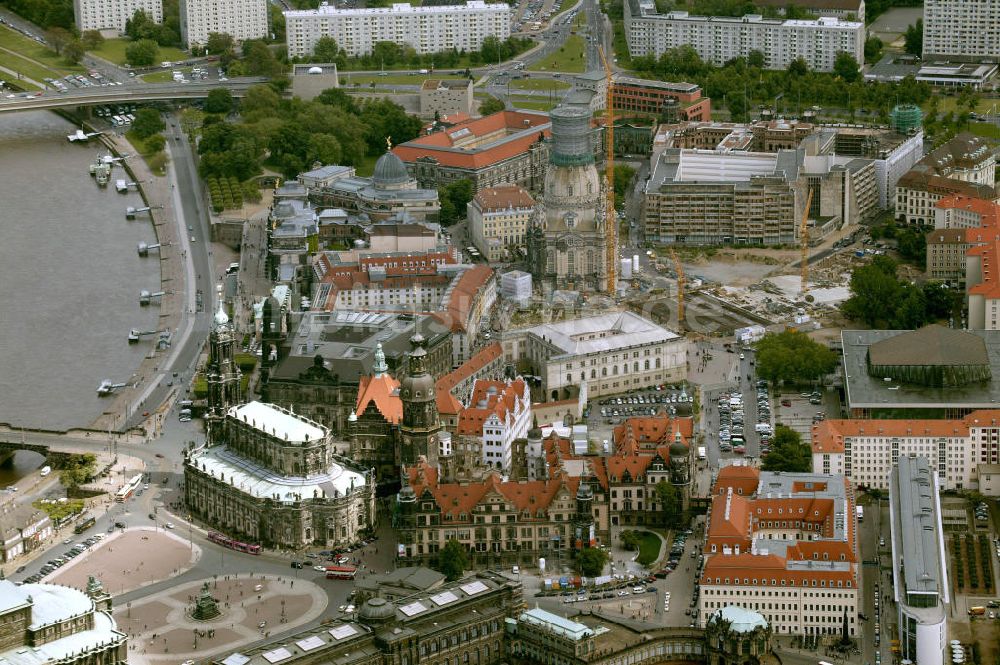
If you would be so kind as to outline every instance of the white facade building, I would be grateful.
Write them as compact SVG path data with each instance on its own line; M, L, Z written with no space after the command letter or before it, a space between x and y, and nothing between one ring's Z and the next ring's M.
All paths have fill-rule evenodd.
M513 363L520 369L527 368L540 377L545 397L555 401L569 398L585 387L590 398L648 388L657 384L675 383L684 379L687 373L687 343L684 338L639 315L624 311L505 331L501 338L505 361Z
M324 2L315 10L285 11L287 44L289 57L311 56L316 42L323 36L329 36L352 57L371 53L376 43L384 41L409 45L418 53L433 53L451 49L470 51L479 50L486 36L494 36L503 41L510 36L511 14L509 5L502 3L488 4L480 0L470 0L463 5L415 7L407 3L396 3L388 8L360 9L338 9Z
M924 3L923 26L923 58L962 58L1000 62L1000 0L928 0Z
M833 17L823 17L813 20L785 20L765 19L760 15L747 15L740 17L697 16L680 10L659 15L653 0L626 0L624 4L624 25L629 51L632 57L651 55L658 57L667 50L685 45L693 47L703 60L719 66L737 57L746 57L754 49L764 54L766 68L776 70L785 69L797 58L803 58L811 70L831 72L836 58L840 52L848 52L860 64L864 63L865 26L862 22L846 21Z
M261 38L268 36L268 0L181 0L180 7L182 37L188 48L197 45L205 45L210 33L230 34L237 42Z
M937 481L942 488L948 490L977 489L979 482L980 466L1000 463L1000 410L978 410L959 420L825 420L813 426L812 435L813 472L843 474L854 484L883 490L888 489L889 475L893 468L893 461L905 456L925 459L938 470Z
M893 582L892 586L893 600L897 608L901 656L903 660L924 665L942 665L947 662L944 657L947 646L947 628L948 606L950 602L939 496L941 486L931 464L924 458L901 456L889 479L889 500Z
M73 0L76 27L81 32L88 30L114 30L124 32L126 21L132 18L136 11L142 10L157 23L163 23L162 0Z
M504 298L518 302L525 302L531 298L533 287L531 274L523 271L513 270L501 275L501 294Z
M459 412L456 431L459 436L482 438L482 462L484 466L506 473L510 471L512 459L512 445L515 439L524 439L532 425L530 389L522 378L514 381L495 381L479 380L475 382L469 407Z

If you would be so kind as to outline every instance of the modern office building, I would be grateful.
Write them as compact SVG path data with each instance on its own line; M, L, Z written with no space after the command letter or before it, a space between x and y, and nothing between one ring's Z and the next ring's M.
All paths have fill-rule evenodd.
M786 69L795 59L802 58L813 71L832 71L837 54L847 52L860 64L864 63L865 25L859 21L846 21L833 17L823 17L813 20L782 20L766 19L759 15L747 15L740 17L697 16L678 10L660 15L653 0L626 0L624 4L624 27L630 54L634 57L650 55L658 57L668 50L685 45L693 47L704 61L720 66L736 57L746 57L754 50L764 53L766 69Z
M356 8L338 9L330 3L322 2L317 9L285 11L286 35L289 57L309 57L317 41L324 36L331 37L350 57L370 54L377 43L385 41L412 47L418 54L435 53L454 49L458 51L478 51L486 37L493 36L502 41L510 37L511 15L509 4L503 3L488 4L481 0L470 0L464 4L437 6L412 6L408 3L395 3L386 8L360 9Z
M144 11L155 23L163 23L162 0L74 0L73 4L76 27L81 33L88 30L114 30L124 33L126 22L132 18L137 11Z
M900 658L921 665L943 665L949 662L945 657L950 597L939 496L941 489L934 467L926 458L901 455L892 470L889 481L889 500L891 541L892 593L893 604L897 609Z
M547 398L556 401L572 397L585 389L590 399L603 395L642 390L658 384L676 383L684 379L687 373L687 343L685 338L632 312L624 311L503 331L501 338L505 360L515 365L520 373L541 376L540 390Z
M702 95L702 88L697 84L682 82L665 82L618 75L613 78L613 95L614 109L619 117L650 116L656 118L689 121L711 121L711 99Z
M188 48L205 45L211 32L231 35L237 42L266 37L269 33L269 17L267 0L180 0L180 7L182 39Z
M924 5L923 20L923 59L928 60L986 60L1000 63L1000 0L927 0Z
M735 465L720 469L713 491L704 546L705 563L701 572L697 614L698 625L705 626L716 611L737 604L761 613L776 635L840 635L846 616L848 636L859 636L859 567L857 527L853 493L850 483L841 475L761 472L756 467Z
M467 205L468 230L473 243L486 260L492 263L519 256L525 247L527 227L535 209L535 199L524 189L516 185L499 186L480 190Z
M438 118L450 116L457 113L471 115L473 110L473 80L466 78L459 79L428 79L422 82L419 99L420 116L426 118Z

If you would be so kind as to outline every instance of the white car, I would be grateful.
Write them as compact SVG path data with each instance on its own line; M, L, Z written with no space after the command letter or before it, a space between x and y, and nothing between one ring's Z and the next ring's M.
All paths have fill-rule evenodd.
M317 565L313 567L315 571L320 572L326 572L326 567L321 565Z
M629 596L630 592L627 590L623 589L618 592L618 596L620 597Z
M167 522L164 526L168 529L174 529L175 527L175 525L171 522Z

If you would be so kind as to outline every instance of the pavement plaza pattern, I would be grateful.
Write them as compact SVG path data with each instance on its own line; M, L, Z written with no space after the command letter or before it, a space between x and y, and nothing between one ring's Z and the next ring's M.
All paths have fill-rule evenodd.
M249 644L270 637L271 633L286 632L316 620L326 608L329 599L323 589L311 582L268 575L241 574L202 579L176 586L115 608L114 615L120 629L129 635L129 662L133 665L154 665L192 660L202 660L215 655L239 650ZM205 582L218 604L221 615L213 620L201 621L191 618L194 601Z

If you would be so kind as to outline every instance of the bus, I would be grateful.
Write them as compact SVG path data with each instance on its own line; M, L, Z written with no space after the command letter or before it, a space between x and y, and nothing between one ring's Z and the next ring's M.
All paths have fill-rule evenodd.
M115 497L116 502L123 503L129 499L139 487L142 483L143 474L137 474L118 490Z
M857 519L859 522L863 521L864 515L864 511L862 506L856 506L856 511Z
M209 532L208 537L209 540L230 549L259 556L262 547L258 544L250 544L232 539L225 535L217 532Z
M357 570L355 567L345 566L331 566L326 568L326 579L351 580L355 579Z
M80 534L92 527L96 524L96 519L91 515L81 516L81 520L74 528L74 534Z

